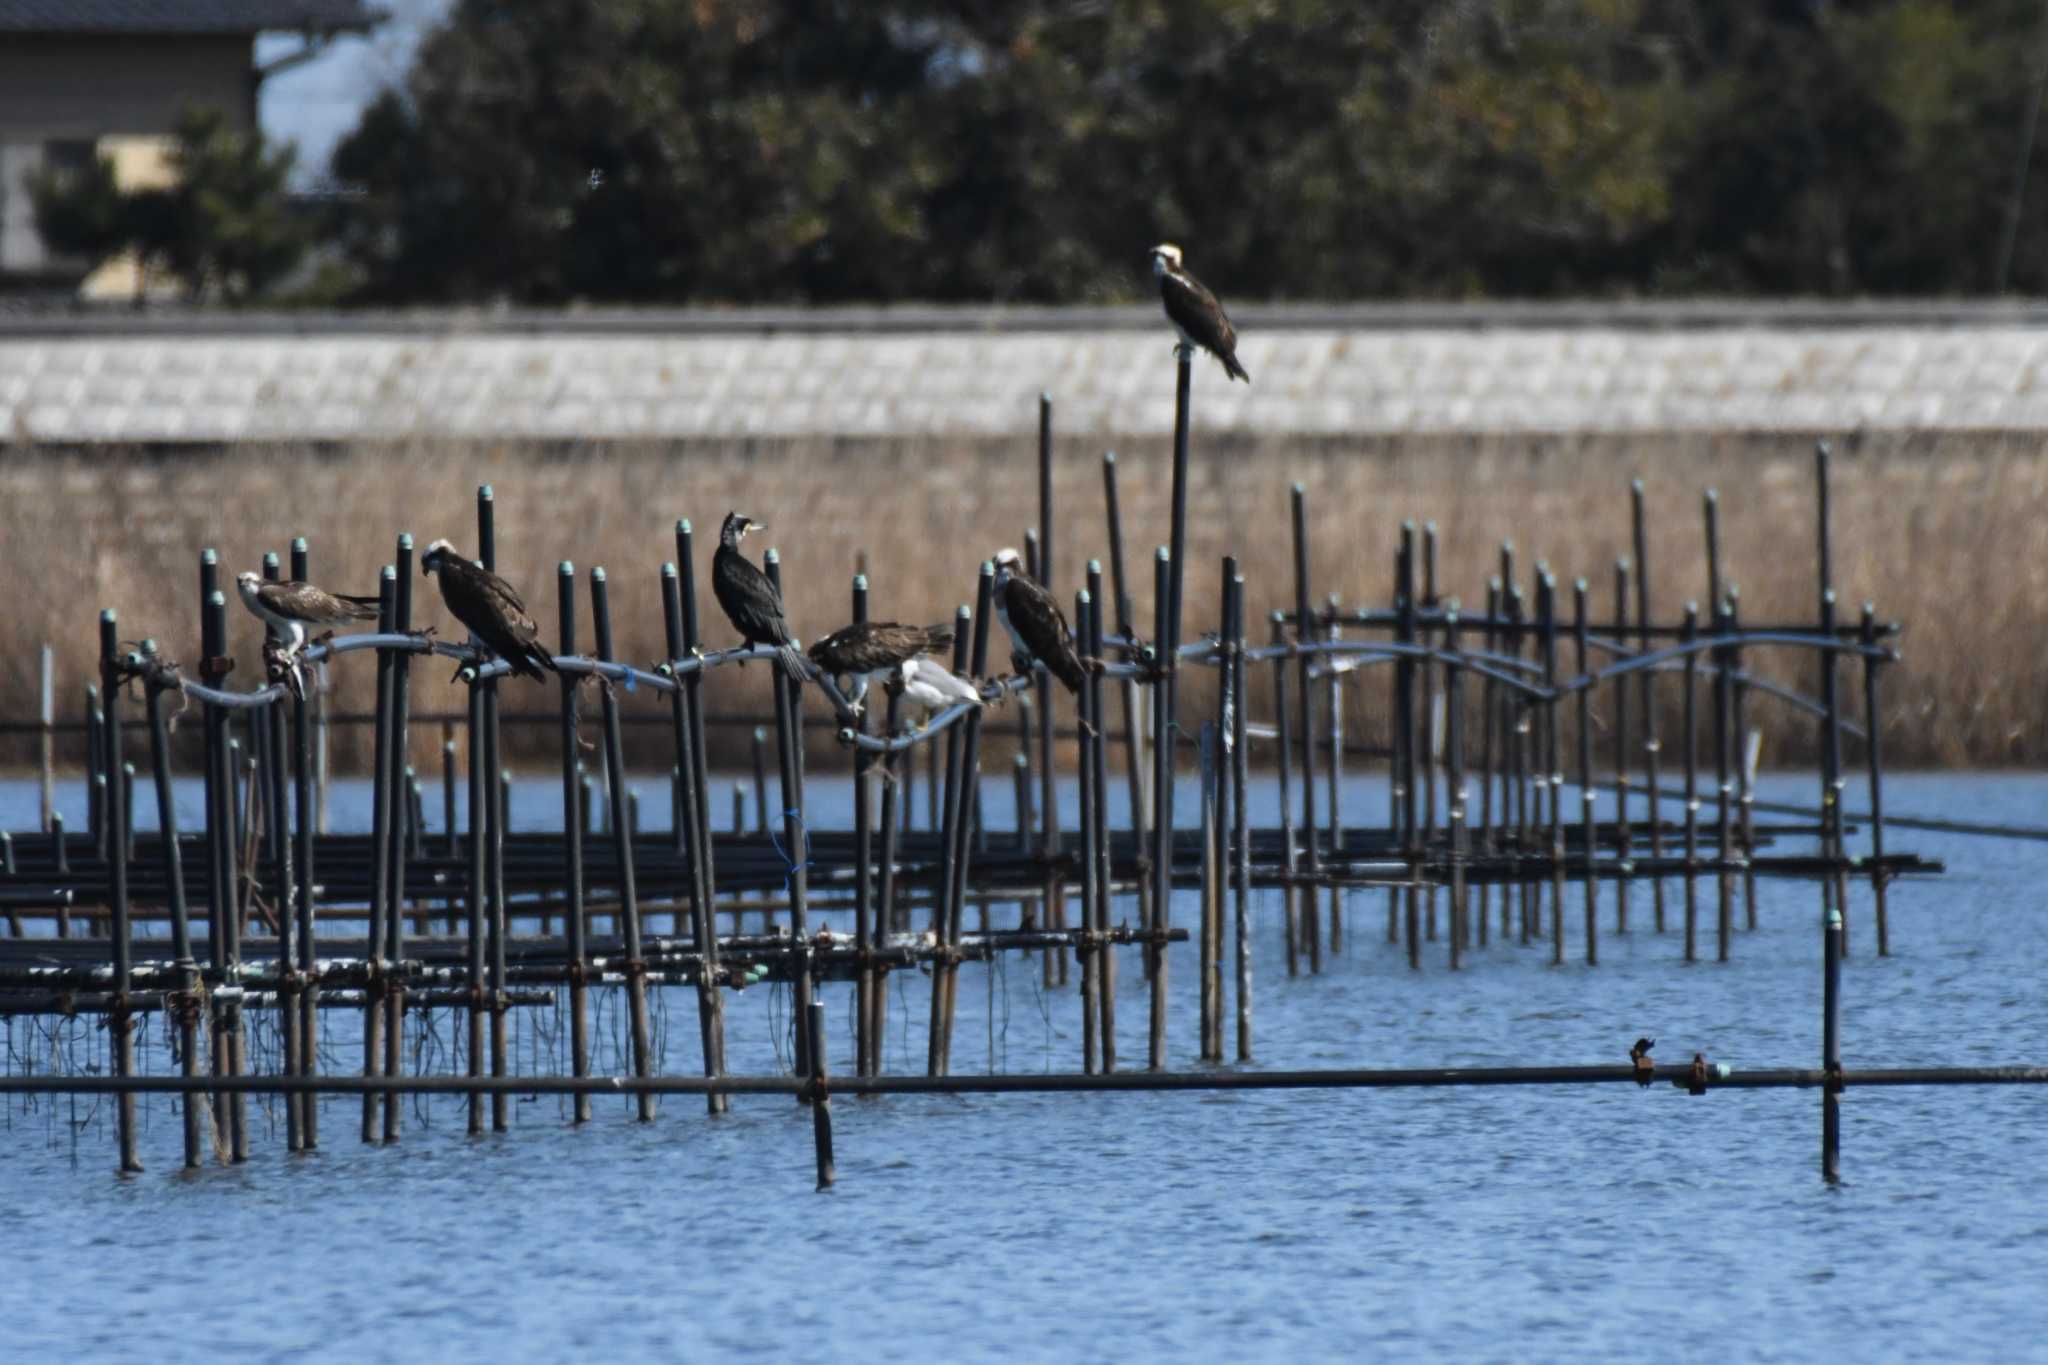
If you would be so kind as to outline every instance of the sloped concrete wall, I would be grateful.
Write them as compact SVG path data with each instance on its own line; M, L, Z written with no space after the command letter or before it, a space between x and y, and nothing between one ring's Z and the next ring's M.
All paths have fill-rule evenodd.
M1148 434L1171 430L1174 377L1170 334L1152 310L1097 309L1017 315L930 309L867 313L637 314L596 317L268 319L66 323L0 320L0 441L65 443L450 438L677 438L767 435L997 434L1033 430L1040 391L1055 395L1062 432ZM1591 309L1243 309L1240 354L1255 383L1231 384L1208 358L1197 362L1195 403L1201 428L1269 434L2048 428L2048 327L2028 310L1721 308L1699 312Z

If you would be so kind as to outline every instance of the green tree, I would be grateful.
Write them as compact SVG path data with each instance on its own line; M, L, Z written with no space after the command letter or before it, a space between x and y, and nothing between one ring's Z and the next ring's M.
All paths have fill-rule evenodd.
M119 189L111 162L103 156L72 172L44 171L31 184L39 232L54 249L98 264L131 250L148 266L161 266L183 281L196 297L242 302L261 293L295 266L309 243L311 231L287 202L284 186L295 156L292 147L268 148L260 132L237 130L219 110L194 108L179 116L170 158L173 181L168 187L126 191Z
M1996 243L2016 211L2023 244L2048 226L2048 185L2012 193L2044 23L2037 0L1783 0L1703 5L1666 0L1396 0L1366 5L1301 0L609 0L460 0L399 88L376 103L336 156L335 172L356 189L333 227L369 298L676 300L1112 300L1141 294L1148 245L1171 237L1228 297L1525 296L1673 291L1964 292L1987 287ZM2048 286L2048 258L2022 250L2014 282Z

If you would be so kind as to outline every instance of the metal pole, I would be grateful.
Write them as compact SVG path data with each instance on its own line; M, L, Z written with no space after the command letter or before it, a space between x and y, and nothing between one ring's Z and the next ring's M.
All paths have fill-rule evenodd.
M626 949L631 1043L635 1075L643 1077L652 1074L650 1023L646 990L646 972L630 828L622 810L611 820L614 858L617 864L619 911ZM615 807L628 789L616 698L610 685L600 689L605 735L606 770ZM614 659L606 573L602 566L591 569L592 613L598 659L607 663ZM654 1095L641 1091L636 1112L641 1121L652 1121L655 1112Z
M570 967L571 1073L577 1077L588 1076L590 1060L588 976L590 970L585 903L583 825L577 756L580 750L577 678L567 672L559 673L560 753L562 780L565 889L565 926ZM576 654L576 572L573 562L565 559L557 565L558 629L561 655ZM580 1092L573 1103L573 1122L585 1123L593 1116L589 1096Z
M120 800L109 801L105 810L115 1003L107 1018L116 1077L127 1078L135 1073L133 1018L127 1003L132 981L126 813ZM116 612L106 608L99 615L103 731L102 749L109 770L117 772L122 752L119 698L124 672L120 656ZM118 1103L119 1171L137 1174L143 1169L136 1154L136 1108L132 1094L122 1094Z

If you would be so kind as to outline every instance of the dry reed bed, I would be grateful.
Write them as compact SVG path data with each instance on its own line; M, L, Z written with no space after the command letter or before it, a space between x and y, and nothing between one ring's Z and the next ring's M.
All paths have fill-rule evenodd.
M807 640L847 620L849 573L864 555L877 617L936 621L973 596L976 564L1036 520L1036 465L1030 441L756 441L542 448L435 443L350 448L244 447L204 454L15 451L0 462L0 537L15 585L0 625L0 717L25 720L34 714L37 646L56 645L62 704L72 713L95 664L97 609L118 608L125 638L154 635L173 659L197 658L197 553L219 548L224 580L305 534L316 580L341 591L370 592L400 530L473 549L475 486L497 487L499 563L552 637L557 561L607 566L620 656L647 663L664 655L658 580L678 516L694 519L703 573L724 511L736 507L774 528L748 548L780 547L793 624ZM1781 436L1691 435L1650 438L1510 437L1301 441L1198 438L1189 501L1189 633L1208 629L1216 613L1220 555L1239 554L1255 611L1292 604L1289 484L1309 487L1315 590L1357 605L1387 603L1400 521L1434 519L1441 535L1440 592L1480 609L1502 538L1515 540L1526 592L1530 564L1549 561L1567 611L1572 577L1590 580L1596 621L1611 612L1613 560L1629 552L1628 480L1641 476L1648 488L1654 613L1666 622L1706 592L1700 492L1721 492L1724 578L1740 587L1746 622L1813 618L1814 587L1811 441ZM1867 599L1909 628L1883 698L1888 757L1904 765L2047 763L2035 659L2048 627L2047 454L2039 437L1955 435L1838 441L1834 493L1835 574L1845 620ZM1150 634L1151 547L1167 540L1170 454L1163 441L1138 441L1119 452L1129 566L1141 633ZM1106 557L1099 444L1062 441L1057 454L1059 589L1069 599L1087 556ZM1813 728L1767 702L1756 709L1768 763L1809 760ZM714 711L761 713L765 670L752 667L711 682ZM1352 689L1352 737L1383 743L1383 682ZM459 709L443 661L414 670L415 708ZM230 601L238 686L258 678L256 623ZM374 672L365 656L335 669L340 708L368 709ZM635 731L643 768L670 761L661 731ZM552 708L553 693L513 682L512 707ZM450 626L430 585L420 580L421 619ZM708 643L734 638L706 594ZM366 733L336 744L340 763L359 762ZM587 577L578 589L584 648L590 647ZM1766 666L1787 681L1812 667L1783 660ZM0 758L25 764L33 750L17 741ZM1190 701L1207 708L1212 694L1198 678Z

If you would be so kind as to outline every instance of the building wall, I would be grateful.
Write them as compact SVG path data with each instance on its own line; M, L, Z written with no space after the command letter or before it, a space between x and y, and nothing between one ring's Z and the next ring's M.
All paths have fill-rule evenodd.
M994 331L963 309L950 326L841 331L830 311L805 328L748 330L749 310L724 313L719 327L662 326L660 314L608 328L530 315L506 321L452 313L431 329L424 314L379 320L293 315L268 328L235 319L146 326L143 334L26 321L0 329L0 443L407 439L664 439L737 436L1023 435L1035 429L1040 391L1052 393L1062 434L1156 434L1171 431L1175 396L1171 334L1153 309L1131 309L1128 326ZM1417 433L1932 430L2048 430L2048 328L1987 309L1980 318L1860 324L1853 309L1816 309L1814 320L1780 326L1731 306L1722 325L1658 327L1593 323L1500 326L1476 308L1466 323L1397 327L1325 317L1297 326L1244 309L1240 354L1256 382L1231 384L1208 357L1197 360L1195 410L1201 431L1324 436Z
M0 44L0 276L60 271L64 263L50 259L35 232L33 207L27 187L52 143L87 143L115 156L122 173L146 178L153 173L147 164L186 105L210 105L226 111L244 127L254 125L250 37L10 37Z

